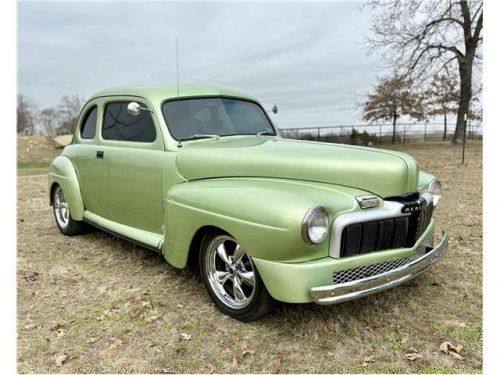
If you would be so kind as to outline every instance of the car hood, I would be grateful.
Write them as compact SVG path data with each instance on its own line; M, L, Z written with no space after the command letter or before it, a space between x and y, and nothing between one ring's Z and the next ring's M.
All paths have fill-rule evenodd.
M353 187L384 197L399 195L417 191L418 175L418 167L415 159L406 154L378 149L344 145L255 136L245 137L237 136L217 139L205 139L184 144L178 154L176 161L179 173L189 181L210 178L237 177L257 177L280 178L328 183Z

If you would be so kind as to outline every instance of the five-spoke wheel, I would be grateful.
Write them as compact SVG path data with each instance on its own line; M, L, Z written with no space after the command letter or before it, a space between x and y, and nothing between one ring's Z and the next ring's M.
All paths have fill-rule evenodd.
M55 219L58 227L61 232L66 235L71 236L83 233L85 228L85 223L81 221L77 221L72 219L70 211L69 204L65 197L63 190L60 185L56 185L52 190L52 203Z
M234 238L226 234L221 233L215 234L205 235L200 252L200 272L210 295L221 311L237 319L245 321L257 319L271 310L273 302L259 276L252 260L248 254Z

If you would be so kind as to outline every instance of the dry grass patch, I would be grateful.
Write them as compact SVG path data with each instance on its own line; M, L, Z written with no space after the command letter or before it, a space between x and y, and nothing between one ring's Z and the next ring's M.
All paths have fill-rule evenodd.
M46 175L18 176L18 290L18 372L82 372L87 373L122 372L269 372L273 373L332 372L463 373L482 372L482 145L476 142L468 148L466 166L460 166L460 149L448 144L405 145L404 150L417 158L422 168L441 177L445 190L444 199L436 213L437 227L446 229L450 235L450 252L435 268L406 285L362 300L326 307L311 305L283 305L273 314L257 322L246 324L230 319L217 311L197 277L192 272L173 269L158 255L98 231L75 237L65 237L58 232L47 199ZM463 361L441 351L440 346L445 341L464 346Z

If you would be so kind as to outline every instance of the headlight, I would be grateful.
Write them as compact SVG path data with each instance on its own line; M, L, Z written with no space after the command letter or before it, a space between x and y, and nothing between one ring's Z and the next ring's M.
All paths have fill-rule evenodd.
M327 236L329 228L329 221L328 214L325 208L320 206L316 206L309 210L305 216L302 227L302 236L305 242L310 245L320 244Z
M441 182L437 179L433 179L435 180L432 180L428 188L427 192L433 195L433 205L436 206L441 198L442 194L442 187Z

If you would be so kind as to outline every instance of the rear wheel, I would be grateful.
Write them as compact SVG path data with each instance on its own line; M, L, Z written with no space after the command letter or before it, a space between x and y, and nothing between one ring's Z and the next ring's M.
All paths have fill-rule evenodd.
M52 197L53 209L56 223L60 231L64 234L68 236L78 235L84 232L85 227L85 223L81 221L76 221L72 219L69 207L69 205L64 196L64 193L61 187L58 184L53 190Z
M250 321L258 319L271 311L274 306L274 301L267 291L251 258L232 236L222 233L212 233L205 236L202 241L199 256L200 274L209 294L221 312L241 321Z

